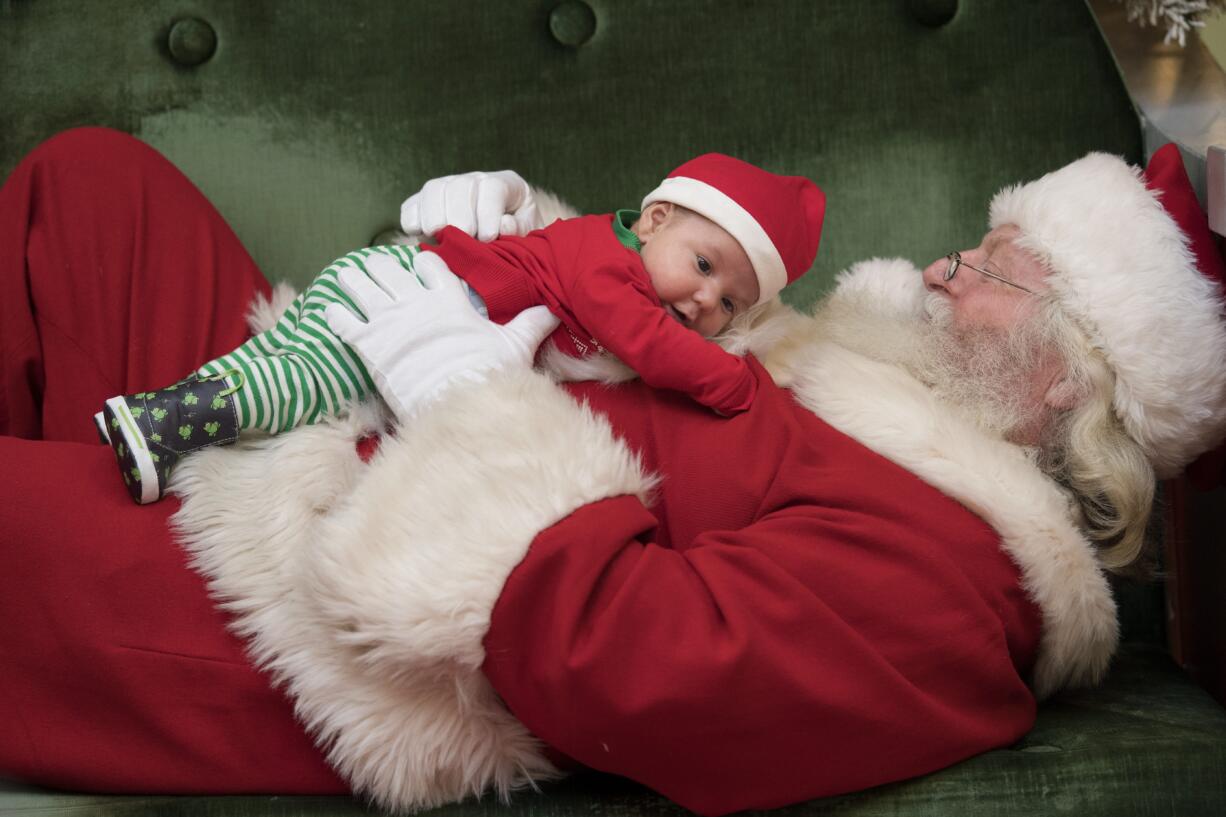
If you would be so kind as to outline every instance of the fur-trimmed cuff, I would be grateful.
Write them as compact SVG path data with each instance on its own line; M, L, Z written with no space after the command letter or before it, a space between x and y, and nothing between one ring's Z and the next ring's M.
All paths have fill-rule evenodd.
M926 293L921 272L912 262L901 258L873 258L855 264L836 276L836 297L870 305L881 314L914 317L920 314Z
M485 659L481 645L494 604L509 573L524 556L537 534L583 505L620 494L637 494L645 503L653 481L643 474L637 457L613 435L610 426L537 373L501 374L484 383L455 385L437 403L385 444L343 507L323 520L318 549L309 567L314 600L343 642L360 650L363 663L390 671L440 662L458 663L475 671Z
M342 777L385 809L402 810L436 806L492 790L505 798L512 789L558 776L536 739L506 710L480 670L490 614L505 581L539 532L586 503L627 493L645 498L653 483L609 426L538 373L495 374L488 383L457 385L395 437L387 437L369 465L356 458L354 440L379 421L369 409L287 434L200 453L182 463L174 483L186 501L174 521L213 591L236 616L235 629L249 641L253 656L289 691L299 715Z

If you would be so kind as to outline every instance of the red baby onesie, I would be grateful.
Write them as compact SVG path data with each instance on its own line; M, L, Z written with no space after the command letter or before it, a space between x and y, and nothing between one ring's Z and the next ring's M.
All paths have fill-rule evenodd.
M748 409L757 391L757 379L743 359L728 353L668 315L655 292L638 253L619 242L613 227L612 214L564 219L522 237L505 237L485 244L452 227L444 228L437 236L438 245L430 247L484 299L491 319L503 324L525 308L545 304L563 323L551 338L563 351L580 358L604 348L635 370L647 385L682 391L700 403L728 416Z

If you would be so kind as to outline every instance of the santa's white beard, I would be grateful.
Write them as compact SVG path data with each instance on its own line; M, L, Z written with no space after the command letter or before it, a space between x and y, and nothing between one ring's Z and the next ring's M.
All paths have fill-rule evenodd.
M921 314L902 314L894 310L881 310L865 300L832 298L817 314L822 334L867 357L900 366L930 388L939 399L955 408L987 432L1011 440L1025 435L1021 432L1041 424L1040 414L1046 409L1029 399L1045 331L1042 317L1023 319L1009 332L990 329L961 329L954 327L948 302L935 292L926 297Z

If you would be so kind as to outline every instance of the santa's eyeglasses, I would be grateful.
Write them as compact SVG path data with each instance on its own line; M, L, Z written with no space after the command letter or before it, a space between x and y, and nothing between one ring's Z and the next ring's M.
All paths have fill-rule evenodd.
M962 260L960 253L955 251L947 255L948 266L943 277L943 281L951 281L956 275L959 267L965 266L984 275L1027 293L1034 295L1033 291L1000 275L970 264Z

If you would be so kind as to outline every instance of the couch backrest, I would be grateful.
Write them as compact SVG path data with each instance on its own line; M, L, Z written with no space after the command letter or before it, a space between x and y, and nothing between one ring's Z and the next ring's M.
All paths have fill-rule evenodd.
M920 262L974 243L985 229L987 200L1003 185L1037 176L1093 149L1141 159L1141 129L1087 6L1068 0L579 0L318 2L299 0L114 0L104 3L12 2L0 5L0 175L43 139L71 125L102 124L128 131L155 145L187 173L222 211L268 276L303 283L334 258L396 225L400 201L431 177L464 170L512 167L588 212L634 207L668 170L696 153L713 150L734 154L778 172L809 175L825 188L830 206L815 271L785 296L796 305L811 302L848 263L874 255L904 255ZM1125 604L1126 628L1145 637L1161 637L1161 596L1134 588Z
M565 0L366 2L112 0L106 3L36 3L17 0L0 5L0 174L46 136L71 125L104 124L134 133L165 152L217 203L269 277L305 281L334 257L395 224L401 199L430 177L461 170L512 167L588 212L635 206L669 169L700 151L727 151L777 171L810 175L826 189L830 209L815 272L787 295L795 303L809 302L846 264L871 255L898 254L925 260L976 240L986 221L985 202L999 186L1039 174L1094 148L1140 159L1139 125L1089 11L1082 2L994 0Z

